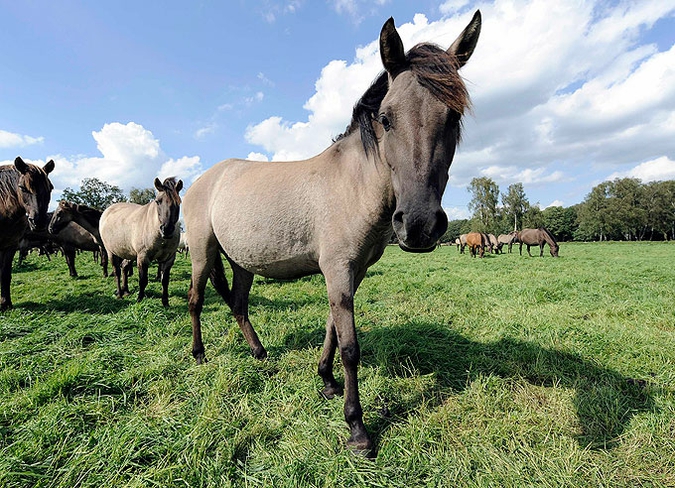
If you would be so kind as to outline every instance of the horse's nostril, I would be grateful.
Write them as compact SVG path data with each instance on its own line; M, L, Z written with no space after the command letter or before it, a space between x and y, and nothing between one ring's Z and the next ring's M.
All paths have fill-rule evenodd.
M403 220L404 213L401 211L397 211L393 216L393 221L394 223L403 224Z

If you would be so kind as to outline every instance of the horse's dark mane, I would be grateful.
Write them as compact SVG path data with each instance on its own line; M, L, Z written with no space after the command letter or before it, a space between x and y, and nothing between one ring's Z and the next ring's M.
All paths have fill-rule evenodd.
M92 223L98 225L102 214L102 211L88 206L83 204L70 204L74 210L80 214L88 221Z
M551 239L552 243L557 246L557 242L551 232L547 229L543 227L540 227L539 230L543 232L547 237ZM549 241L549 245L551 244Z
M0 166L0 206L2 206L5 213L12 213L21 206L18 195L18 189L19 173L10 165L6 165L4 166Z
M417 77L419 83L426 88L439 100L455 112L461 117L470 105L468 92L464 83L457 71L459 63L456 57L434 44L425 43L414 46L406 55L407 68ZM355 105L352 114L352 119L345 132L335 138L336 142L349 135L359 128L364 149L367 154L375 150L377 141L376 135L372 125L372 120L378 115L381 103L388 90L388 76L387 72L382 72Z
M177 182L175 177L167 177L164 181L162 185L169 191L164 191L164 192L173 204L181 204L181 199L178 191L176 188Z

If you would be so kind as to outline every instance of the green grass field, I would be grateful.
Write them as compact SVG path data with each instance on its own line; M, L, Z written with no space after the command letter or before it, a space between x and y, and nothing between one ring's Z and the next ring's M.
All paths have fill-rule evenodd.
M342 413L342 399L325 400L317 393L322 386L316 372L328 306L322 276L290 282L256 279L251 295L251 319L270 355L262 362L254 360L232 316L210 285L202 318L208 365L196 366L191 356L191 335L186 296L190 271L189 260L179 255L172 276L169 310L160 305L160 284L150 281L148 300L136 304L137 274L131 279L132 299L115 300L113 279L104 279L89 254L78 257L79 279L68 278L64 260L31 256L13 275L13 310L0 315L0 486L191 487L404 486L491 487L552 486L606 487L675 486L675 243L562 243L559 259L521 257L517 253L473 259L448 246L427 255L410 255L391 246L369 273L356 296L355 311L362 356L359 374L365 423L379 450L376 460L361 459L344 448L348 432Z

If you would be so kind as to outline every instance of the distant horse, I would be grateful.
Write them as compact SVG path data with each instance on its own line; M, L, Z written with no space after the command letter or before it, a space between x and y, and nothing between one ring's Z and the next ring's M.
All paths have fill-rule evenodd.
M489 242L490 252L492 253L499 254L501 250L502 249L498 247L498 241L494 234L487 234L487 237Z
M466 244L467 246L466 239L467 234L461 234L458 239L458 240L457 244L461 254L463 254L465 250Z
M12 165L0 166L0 312L12 307L10 291L12 264L19 242L27 229L36 230L43 230L47 225L48 221L47 212L53 187L47 175L54 169L55 164L52 159L42 168L25 162L18 156Z
M108 256L99 232L99 225L102 211L83 205L71 203L62 199L53 214L50 221L48 229L51 234L61 235L65 229L72 228L73 225L80 227L93 237L100 253L104 277L108 277ZM91 244L88 242L86 248L78 246L81 249L90 250ZM74 262L71 270L74 271Z
M517 238L520 243L519 250L522 256L522 247L524 243L527 247L528 256L529 254L531 258L530 246L538 245L540 248L540 257L543 257L543 250L546 243L549 245L550 254L554 257L558 257L559 246L551 233L546 228L539 228L537 229L524 229L518 233Z
M486 244L486 234L477 232L472 232L467 234L466 241L469 248L470 253L471 257L476 257L477 251L482 259L484 256L484 251Z
M498 245L500 252L504 245L508 245L508 252L511 253L512 251L512 245L517 242L517 232L514 231L508 234L501 234L497 237Z
M285 280L322 272L325 278L330 309L318 372L324 383L323 395L329 399L343 391L333 375L333 361L338 346L344 370L344 415L350 430L349 447L368 454L373 446L363 423L357 383L357 367L360 357L354 319L354 294L366 274L366 270L381 257L394 230L403 251L430 252L449 224L440 202L460 133L461 118L469 103L466 88L457 71L471 56L479 35L481 22L479 12L447 51L429 43L415 46L406 54L391 17L380 32L380 53L385 70L355 105L350 126L324 152L307 160L281 163L227 160L210 167L185 193L184 215L193 272L188 298L193 330L192 353L198 364L205 361L200 318L208 278L233 312L255 358L264 359L267 354L248 318L248 298L254 274ZM227 282L220 253L224 254L233 270L232 290Z
M95 256L99 255L102 249L93 235L75 222L69 222L62 227L58 232L54 233L46 230L40 231L27 231L24 236L20 244L20 249L25 246L25 240L33 247L39 244L43 246L60 248L63 254L69 269L69 273L71 277L78 277L75 265L75 257L78 250L88 251L92 251ZM102 257L102 265L105 264L104 269L104 276L107 276L107 256L105 260Z
M157 261L161 270L162 296L162 304L168 308L168 287L170 271L174 261L180 238L180 232L176 232L181 200L179 194L183 184L181 180L176 181L174 177L165 179L163 183L156 177L154 184L158 194L155 200L143 205L125 202L116 203L107 208L101 216L99 227L100 235L113 267L116 282L118 299L129 295L128 282L129 267L122 267L122 260L137 261L139 276L139 291L137 301L144 299L148 278L148 266L151 261Z

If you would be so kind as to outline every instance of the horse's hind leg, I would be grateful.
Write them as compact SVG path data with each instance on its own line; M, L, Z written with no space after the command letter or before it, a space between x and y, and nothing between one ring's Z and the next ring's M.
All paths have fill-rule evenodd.
M138 272L139 278L139 290L137 300L139 303L145 296L145 290L147 286L148 282L148 273L149 263L146 259L139 256L137 259Z
M234 262L230 261L233 272L233 282L231 295L230 306L237 322L247 342L251 349L253 356L257 359L263 359L267 357L267 352L261 343L249 320L248 311L249 292L252 285L254 275L240 267Z
M318 375L323 379L324 387L321 393L325 398L330 399L337 395L341 395L343 391L341 387L337 382L333 373L333 366L335 354L337 346L337 337L333 317L331 312L326 323L326 333L324 341L322 353L318 366Z
M199 241L199 246L195 246L191 255L192 274L188 296L188 305L192 328L192 354L198 365L206 362L204 346L202 338L201 325L201 316L204 300L204 293L207 282L215 261L218 256L218 251L216 242Z

